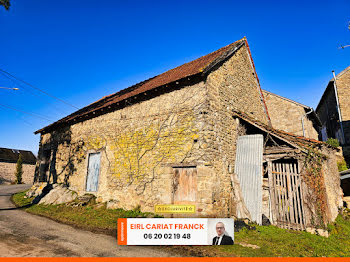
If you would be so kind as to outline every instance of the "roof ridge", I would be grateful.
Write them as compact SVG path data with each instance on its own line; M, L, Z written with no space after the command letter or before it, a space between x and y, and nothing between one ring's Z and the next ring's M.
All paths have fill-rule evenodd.
M244 38L241 39L236 41L218 49L205 55L203 55L195 59L180 65L170 69L164 72L149 78L145 80L139 82L129 87L123 89L112 94L105 96L104 98L116 95L120 92L123 91L125 91L130 88L136 86L140 84L143 84L148 81L152 79L163 75L167 73L172 70L178 69L178 68L188 64L193 63L202 58L208 55L211 55L216 53L238 42L243 40ZM99 100L96 101L97 103ZM104 99L103 98L101 99L100 100Z
M211 66L212 62L217 62L217 58L225 59L231 55L226 55L235 47L238 49L246 42L246 37L243 38L196 59L180 65L150 78L118 91L110 95L102 97L102 98L90 104L55 122L39 130L35 131L35 134L42 132L50 127L63 123L66 123L75 119L80 116L81 117L89 114L98 110L103 110L103 108L108 107L122 101L126 100L139 94L147 92L162 86L166 86L171 83L192 76L203 74L203 70ZM242 45L238 44L242 42Z
M336 77L340 77L348 71L350 70L350 66L347 67L338 74L337 73Z
M0 147L0 151L2 149L10 150L14 150L26 152L31 152L33 151L21 149L11 148L6 148Z
M303 106L304 108L311 109L311 107L305 105L294 100L281 96L271 92L264 89L263 88L263 92L266 92L270 94L278 97L287 101Z

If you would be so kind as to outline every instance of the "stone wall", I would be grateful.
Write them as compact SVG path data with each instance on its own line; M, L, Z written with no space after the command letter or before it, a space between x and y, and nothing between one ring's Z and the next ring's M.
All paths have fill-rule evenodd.
M336 83L338 92L339 104L339 105L341 112L343 124L344 133L345 137L345 141L347 145L350 145L350 103L349 99L350 95L350 69L346 70L341 76L337 77Z
M324 148L322 152L329 157L324 161L322 171L324 175L326 193L327 197L328 215L327 213L328 222L333 222L336 218L338 214L339 209L343 206L343 202L342 198L343 196L343 192L340 186L340 182L338 170L337 163L341 157L333 150Z
M94 193L99 201L114 201L118 207L130 209L140 205L142 211L154 211L155 204L172 204L177 185L174 179L174 168L196 167L197 179L196 206L197 212L194 216L228 216L231 202L230 196L231 188L229 170L233 170L235 155L235 148L237 123L232 118L231 110L238 109L267 124L267 117L260 99L259 90L249 58L248 51L244 45L228 60L209 74L206 80L126 107L55 131L41 136L39 155L41 162L47 151L51 152L50 164L47 168L47 176L50 181L66 183L79 194L85 193L89 153L101 152L101 166L99 178L98 191Z
M10 183L15 181L16 179L15 175L16 167L16 163L12 163L0 162L0 184L3 183ZM34 179L34 177L35 165L23 164L23 169L22 182L26 184L32 184Z
M210 215L211 208L207 206L211 203L211 188L214 183L212 169L207 163L207 148L209 148L201 138L206 125L203 119L203 109L206 108L205 89L204 81L163 95L129 106L123 109L94 118L48 134L42 135L39 156L45 150L49 149L53 152L50 160L51 164L48 170L53 181L57 176L57 182L68 182L71 188L80 194L84 194L87 174L88 158L89 153L101 152L101 166L98 189L95 193L98 201L106 201L113 200L122 208L131 209L140 204L143 211L154 212L154 204L172 204L173 180L173 167L185 166L196 166L198 178L197 183L198 190L196 206L198 210L205 210L205 215Z
M214 191L213 202L219 216L226 216L233 203L230 202L231 186L230 173L234 171L234 167L236 154L236 144L238 123L232 118L232 110L237 110L243 112L265 124L268 122L267 117L260 99L260 92L251 62L247 48L245 46L240 49L228 60L219 68L211 73L207 79L207 86L209 102L210 105L208 115L206 115L208 126L207 134L213 141L210 153L215 172L217 183Z
M263 91L263 93L271 120L272 126L276 129L282 130L296 135L303 136L302 117L310 110L305 110L305 107L297 103L288 100L278 96L269 92ZM305 137L314 139L318 140L318 133L313 124L310 117L306 116L304 119L304 123Z
M317 113L321 121L322 125L327 127L327 131L328 137L337 138L341 141L341 128L340 126L336 100L334 89L334 82L330 81L317 108ZM343 72L337 76L336 84L338 93L339 105L341 111L343 128L344 132L345 139L344 144L342 144L343 149L344 157L349 166L350 160L350 104L349 100L350 92L350 70L348 69Z
M336 137L336 133L339 129L340 127L336 100L333 86L333 82L330 82L330 83L324 93L322 99L319 104L316 110L317 115L318 115L323 127L327 127L327 133L328 137L332 137L334 138Z

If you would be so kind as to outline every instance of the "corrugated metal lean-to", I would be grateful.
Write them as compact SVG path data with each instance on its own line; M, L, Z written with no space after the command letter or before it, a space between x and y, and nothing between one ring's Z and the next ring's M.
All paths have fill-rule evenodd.
M240 184L242 192L243 197L246 205L251 215L252 220L259 224L263 223L262 222L262 178L263 144L263 135L247 135L238 137L236 153L235 172L237 174Z

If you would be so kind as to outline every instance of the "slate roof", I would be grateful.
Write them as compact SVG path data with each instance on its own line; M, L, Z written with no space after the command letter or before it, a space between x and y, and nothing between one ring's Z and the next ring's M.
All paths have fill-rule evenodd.
M219 63L231 55L242 46L246 45L250 54L249 47L245 37L233 43L219 49L209 54L170 70L166 72L144 81L105 97L51 124L35 132L35 134L44 132L49 130L53 130L58 126L71 123L79 118L90 115L109 107L122 101L137 95L157 88L163 86L168 89L167 85L188 77L200 75L204 75Z
M31 151L23 150L12 149L6 148L0 148L0 162L16 163L19 157L19 153L20 154L22 155L22 159L24 164L30 164L35 165L36 161L36 157L34 155Z

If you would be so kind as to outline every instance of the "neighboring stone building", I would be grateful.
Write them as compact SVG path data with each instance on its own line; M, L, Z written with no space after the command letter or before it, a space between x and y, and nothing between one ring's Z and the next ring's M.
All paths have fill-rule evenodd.
M332 78L329 82L324 92L316 109L316 112L320 119L322 124L321 135L323 141L325 141L329 138L334 138L338 139L343 149L344 157L349 166L350 162L350 93L350 66L344 70L336 76L336 81ZM337 93L339 104L339 108L342 120L340 122L335 90L335 85L337 89Z
M79 194L90 193L97 195L97 201L113 203L117 207L130 209L140 205L142 211L154 212L155 204L194 204L197 212L192 216L207 217L213 216L220 217L248 217L261 224L262 211L263 151L271 147L275 150L267 155L264 163L273 165L280 161L288 163L289 159L301 170L295 170L295 177L300 178L303 171L303 160L307 155L307 150L288 141L289 138L307 144L308 148L324 148L325 154L332 156L332 149L322 143L274 134L274 130L269 127L269 118L247 41L243 38L210 54L103 98L52 124L37 131L41 135L35 180L64 183ZM304 199L295 192L310 192L307 178L303 184L298 180L288 202L304 206L299 211L311 210L309 214L316 214L315 205L324 200L324 221L331 221L336 217L339 197L339 178L336 183L332 171L336 165L332 160L325 163L322 158L325 177L330 177L331 183L324 182L323 173L319 174L319 183L314 187L323 194L319 201L312 198ZM288 225L295 228L305 227L310 223L312 215L298 213L298 221ZM276 200L267 215L277 224L285 226L284 218L279 222L274 217L281 203ZM245 153L257 155L247 165L252 168L239 170L237 162L244 166L241 156ZM278 187L287 190L287 184L279 185L282 181L282 177L271 181L271 192ZM252 185L251 181L244 180L249 174L255 182L256 190L248 190ZM247 138L249 142L236 142L239 136ZM242 153L235 154L238 144ZM250 144L256 137L258 144ZM327 191L331 184L333 194ZM271 180L275 173L269 173ZM283 195L285 205L287 195Z
M292 133L293 134L317 140L319 139L318 135L318 131L320 127L321 123L313 109L313 108L304 105L297 102L264 90L263 89L263 93L271 120L272 126L277 129Z
M36 158L32 152L30 151L21 150L4 148L0 148L0 184L14 182L16 179L15 174L16 168L16 164L20 154L21 154L23 163L23 169L22 182L28 184L32 184L34 180L34 175L36 160Z

